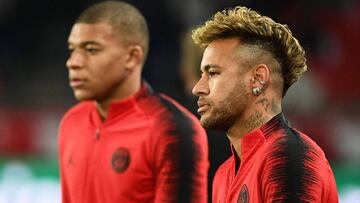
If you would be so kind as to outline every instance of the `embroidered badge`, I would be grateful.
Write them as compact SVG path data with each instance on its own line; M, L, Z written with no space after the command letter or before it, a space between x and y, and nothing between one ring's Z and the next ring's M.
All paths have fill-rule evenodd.
M242 185L239 195L237 202L238 203L249 203L249 195L248 188L246 184L245 184L243 185Z
M130 154L128 149L124 148L119 148L113 153L111 162L113 170L119 173L121 173L125 171L128 167L130 163Z

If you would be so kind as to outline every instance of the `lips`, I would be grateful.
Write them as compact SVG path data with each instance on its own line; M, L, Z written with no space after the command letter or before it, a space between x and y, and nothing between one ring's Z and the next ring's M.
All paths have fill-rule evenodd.
M78 88L84 85L85 81L84 79L78 78L71 78L69 79L70 83L70 86L73 88Z
M206 102L202 100L199 99L197 103L199 108L198 108L197 112L201 115L203 115L206 111L210 109L210 105Z

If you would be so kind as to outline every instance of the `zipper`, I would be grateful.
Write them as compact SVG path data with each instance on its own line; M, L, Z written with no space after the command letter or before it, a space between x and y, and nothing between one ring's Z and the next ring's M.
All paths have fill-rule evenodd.
M99 140L100 136L100 128L97 128L95 134L95 139L98 140Z

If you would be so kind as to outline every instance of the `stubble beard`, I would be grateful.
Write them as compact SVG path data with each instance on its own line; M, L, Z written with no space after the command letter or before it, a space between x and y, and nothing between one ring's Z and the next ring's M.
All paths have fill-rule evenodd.
M202 117L200 120L201 124L205 129L227 131L231 127L232 127L237 119L240 118L244 111L248 101L249 95L246 91L245 85L239 82L239 84L235 85L233 89L227 97L226 97L215 106L212 106L210 113L207 117Z

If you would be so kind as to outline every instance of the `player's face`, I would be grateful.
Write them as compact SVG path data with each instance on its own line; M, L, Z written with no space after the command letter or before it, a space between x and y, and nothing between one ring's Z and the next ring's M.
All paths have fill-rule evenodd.
M126 46L122 43L120 38L112 28L111 26L105 23L90 24L80 23L76 23L72 29L68 41L70 55L66 63L69 73L70 85L74 92L75 97L79 100L92 100L101 101L110 99L118 94L122 83L128 74L125 68L127 53Z
M245 67L242 67L239 62L241 59L237 53L237 49L236 47L240 42L235 39L228 39L226 40L217 40L209 44L204 53L201 65L202 76L193 89L193 94L199 97L198 102L198 112L201 116L200 121L203 127L208 129L223 130L228 130L236 121L240 119L248 102L250 91L249 92L250 71L246 71Z

